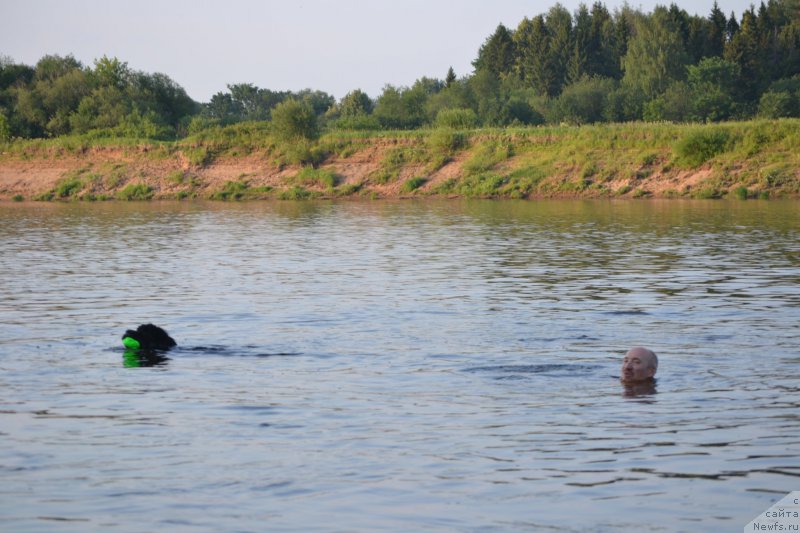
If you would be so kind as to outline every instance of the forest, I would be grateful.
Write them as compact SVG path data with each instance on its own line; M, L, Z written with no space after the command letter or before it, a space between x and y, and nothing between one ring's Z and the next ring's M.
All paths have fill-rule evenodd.
M716 3L708 16L691 15L676 5L660 6L647 13L627 6L610 12L601 2L580 6L573 14L558 3L546 12L523 20L514 29L499 25L477 51L473 71L459 76L450 68L442 78L421 77L408 87L388 85L374 98L356 88L339 100L323 91L309 89L295 92L260 88L252 84L232 84L205 103L196 102L166 74L135 71L119 58L102 57L86 66L72 56L46 55L33 66L15 63L11 58L0 57L0 141L79 135L89 139L111 138L180 139L213 128L244 122L267 121L278 135L316 138L321 132L341 130L410 130L433 127L467 129L479 127L644 122L706 123L757 118L800 117L800 0L770 0L737 15L724 13Z

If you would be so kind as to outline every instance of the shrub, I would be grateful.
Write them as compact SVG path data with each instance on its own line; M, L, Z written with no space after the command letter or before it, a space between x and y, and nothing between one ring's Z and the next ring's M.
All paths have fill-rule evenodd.
M53 191L49 191L47 192L41 193L33 197L34 201L51 201L54 199L54 195Z
M463 132L458 132L447 129L438 129L431 134L428 141L430 148L436 152L443 153L448 155L465 147L467 143L466 136Z
M420 150L413 146L399 146L399 147L389 150L381 161L381 168L371 174L370 178L373 182L381 184L387 183L398 178L403 167L410 163L419 162L425 158L425 151Z
M699 166L717 155L726 151L730 137L728 130L702 128L691 132L677 143L675 147L675 152L679 159L691 166Z
M541 182L547 177L546 173L539 167L527 165L515 169L508 177L508 182L504 187L503 191L511 198L523 198L528 196L540 187Z
M216 119L199 116L193 116L186 127L188 135L195 135L205 130L212 128L219 127L221 123L220 119Z
M125 200L129 201L134 200L150 200L153 196L153 190L149 185L143 184L130 184L117 193L117 198L121 200Z
M293 99L288 99L276 106L272 111L272 129L275 135L280 139L287 141L299 139L305 139L309 140L317 138L319 133L316 115L309 104Z
M473 197L480 198L495 197L500 193L500 189L506 184L506 178L496 174L483 174L478 176L470 176L463 180L456 190L466 197Z
M771 119L800 116L800 105L798 105L798 98L786 91L779 92L769 91L762 94L759 102L758 113L760 117Z
M24 201L24 196L17 194L12 197L12 201L16 202L20 202Z
M437 113L435 123L438 128L464 129L468 129L476 127L478 122L478 118L475 112L471 109L442 109Z
M279 199L284 200L304 200L313 198L315 196L312 192L302 187L296 186L284 191L279 194Z
M650 166L657 162L658 156L656 153L647 153L642 157L641 161L642 165L646 166Z
M342 117L328 124L331 129L362 131L378 130L382 127L376 117L369 115L358 115L354 116Z
M288 164L299 165L310 165L315 166L320 164L326 159L327 155L324 148L307 139L297 139L285 145L284 150L284 155Z
M722 197L721 192L717 189L713 187L706 187L701 189L695 193L694 197L698 199L717 199Z
M0 142L7 142L11 137L10 133L10 129L6 115L0 110Z
M782 195L788 193L796 194L800 192L800 182L797 178L791 164L780 163L778 164L767 166L761 170L760 182L763 188L770 191L771 195Z
M765 118L800 117L800 75L795 75L794 77L781 79L774 82L765 93L763 93L760 99L758 109L758 114Z
M560 96L553 102L550 119L554 122L567 122L577 124L593 123L602 121L607 97L611 93L616 89L616 82L609 78L597 77L593 78L583 78L564 88Z
M89 133L97 133L103 136L108 135L119 137L155 139L162 140L174 139L175 135L175 131L173 127L162 123L160 119L156 113L151 111L142 115L137 109L133 111L124 117L116 127L103 131L99 131L95 130Z
M171 183L177 185L183 184L185 179L185 174L183 170L177 170L172 172L168 175L167 180Z
M54 190L55 196L59 198L64 198L71 197L82 189L83 185L82 180L78 178L70 178L61 181L57 184Z
M734 197L740 200L747 200L749 195L749 191L747 187L743 186L739 186L732 190Z
M427 181L427 179L422 177L415 177L408 180L403 184L401 188L401 192L406 193L410 193L414 191L424 185Z
M361 183L354 183L350 184L347 184L337 188L335 192L337 196L349 196L355 194L361 190L363 186Z
M331 135L323 138L317 143L316 147L324 156L334 155L339 158L345 158L349 157L358 151L359 147L352 139L341 135Z
M184 156L188 159L189 163L195 166L202 167L207 166L212 160L213 162L214 154L205 146L195 146L197 147L185 148L183 150Z
M248 184L242 181L226 181L224 184L222 189L212 194L210 199L217 200L221 200L225 201L230 200L239 200L243 198L249 187Z
M304 184L315 184L332 189L337 185L338 178L334 172L326 169L315 169L312 167L305 167L295 176L295 180Z
M464 169L467 174L475 174L488 171L501 162L511 157L513 152L510 144L495 141L481 144L474 152L468 161L464 165Z

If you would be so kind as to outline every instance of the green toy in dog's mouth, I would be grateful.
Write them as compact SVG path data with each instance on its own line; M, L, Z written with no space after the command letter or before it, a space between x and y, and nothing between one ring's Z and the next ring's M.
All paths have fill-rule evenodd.
M136 350L140 349L141 345L139 341L127 336L122 338L122 343L127 349Z

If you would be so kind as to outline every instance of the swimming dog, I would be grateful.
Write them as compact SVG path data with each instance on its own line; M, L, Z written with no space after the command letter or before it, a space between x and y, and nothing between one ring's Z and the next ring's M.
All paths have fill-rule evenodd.
M136 330L127 330L122 337L122 341L125 347L129 349L147 351L161 350L165 351L176 346L177 344L174 339L169 336L165 330L152 324L144 324L139 326Z

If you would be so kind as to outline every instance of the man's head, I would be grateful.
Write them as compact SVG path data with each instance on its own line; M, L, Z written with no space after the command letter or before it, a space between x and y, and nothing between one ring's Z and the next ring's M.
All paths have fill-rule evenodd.
M629 350L624 357L621 372L621 380L625 383L633 383L651 380L655 376L658 365L658 360L656 354L647 348L639 347L634 347Z

